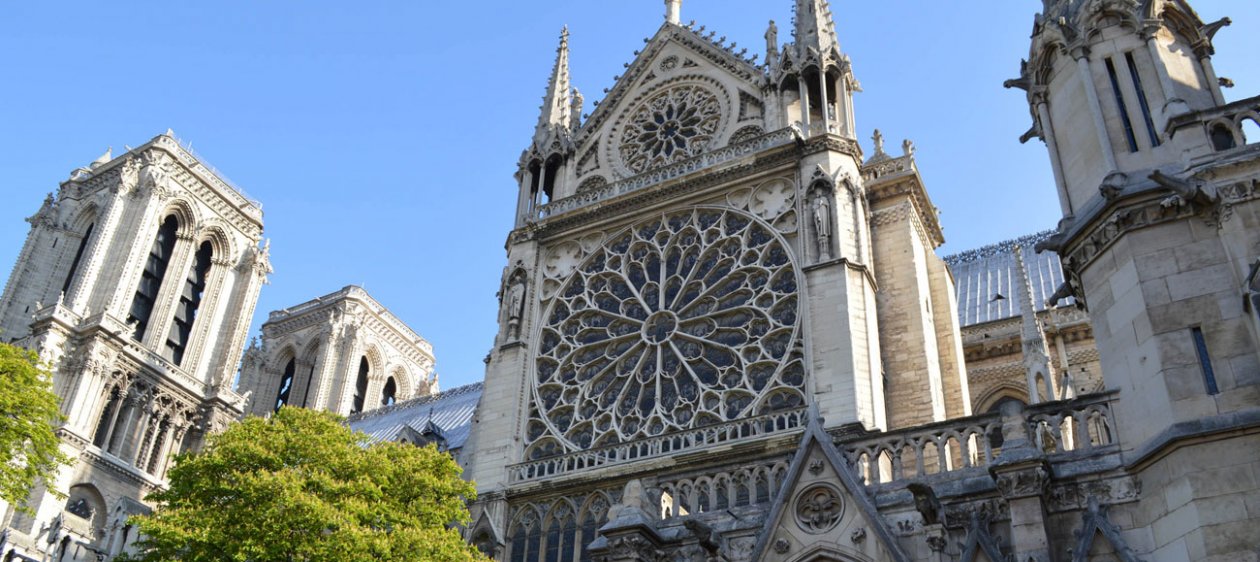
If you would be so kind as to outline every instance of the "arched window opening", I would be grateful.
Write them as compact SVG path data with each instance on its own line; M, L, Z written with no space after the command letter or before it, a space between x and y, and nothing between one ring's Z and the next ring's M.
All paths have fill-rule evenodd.
M539 205L539 195L542 185L542 173L543 169L540 161L535 160L530 163L528 168L530 179L530 203L531 209Z
M303 394L302 407L308 407L310 404L310 395L312 387L315 386L315 382L314 378L316 367L312 363L306 378L305 389Z
M122 396L121 388L115 386L110 391L107 403L98 422L96 430L94 435L93 444L98 447L105 447L109 437L111 429L118 412Z
M362 413L364 407L368 384L368 378L370 367L367 358L363 357L361 360L353 400L353 406L350 414Z
M213 251L209 241L202 243L197 252L193 266L190 270L178 303L166 343L165 356L177 365L181 365L187 348L198 309L202 301L206 285L206 279L210 269Z
M1232 132L1228 127L1223 124L1217 124L1212 127L1210 135L1213 146L1217 151L1223 151L1232 149L1237 146Z
M294 381L294 376L296 368L296 364L294 359L290 359L287 363L282 376L280 383L277 401L275 405L275 411L279 411L284 406L288 404Z
M89 224L85 231L77 249L63 284L62 291L63 294L68 294L69 290L74 279L81 261L82 257L94 228L94 224Z
M387 381L382 392L381 406L389 406L396 403L397 384L394 378L390 377Z
M1252 118L1247 118L1242 120L1240 130L1243 140L1243 142L1248 144L1260 142L1260 122Z
M166 217L159 229L144 268L128 317L127 322L135 326L133 337L137 340L143 340L150 318L165 276L176 240L176 235L179 225L175 215Z
M544 205L554 200L556 194L555 191L558 181L558 177L562 170L562 166L563 162L561 156L554 155L548 159L545 169L542 191L543 198L540 203Z

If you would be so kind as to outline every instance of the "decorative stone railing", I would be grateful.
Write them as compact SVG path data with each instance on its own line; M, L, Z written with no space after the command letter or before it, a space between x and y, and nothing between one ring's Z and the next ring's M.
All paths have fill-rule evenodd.
M520 482L556 476L674 454L695 452L710 446L731 444L776 434L800 430L808 424L807 409L799 409L754 417L742 420L659 436L621 444L583 451L515 465L508 467L510 481Z
M1026 410L1029 433L1039 448L1049 455L1066 453L1085 454L1117 444L1115 427L1111 407L1112 394L1098 394L1071 401L1046 403L1030 407Z
M158 144L164 144L163 139L169 139L177 147L182 150L181 159L185 165L197 171L204 177L208 178L220 192L236 196L239 200L234 202L237 208L257 218L261 218L262 202L249 195L246 191L233 182L223 173L208 163L206 159L202 157L192 149L191 143L184 141L173 136L169 134L158 136ZM247 209L251 205L253 209Z
M790 466L790 457L755 463L749 463L738 467L685 478L669 479L658 483L651 491L655 504L660 506L659 516L664 519L752 505L762 505L770 503L781 487Z
M1002 427L1001 416L997 414L986 414L881 434L843 445L843 450L862 481L870 486L970 468L989 466L1000 451L991 445L1000 438Z
M1001 453L1004 442L1011 438L1002 434L1003 421L1000 414L992 413L880 434L843 444L842 448L861 480L871 486L901 481L929 479L941 474L953 473L990 466ZM1023 413L1030 440L1052 461L1061 456L1085 456L1104 450L1116 449L1117 443L1111 405L1114 394L1097 394L1073 400L1043 403L1026 408Z
M801 137L800 131L793 128L785 128L684 160L672 165L584 191L575 195L554 201L538 208L534 221L541 220L629 193L637 191L686 175L721 164L733 161L768 149L791 144Z
M1260 138L1247 139L1244 130L1245 122L1250 121L1255 127L1260 128L1260 95L1211 109L1187 114L1172 118L1168 123L1167 130L1174 135L1180 129L1201 127L1217 152L1229 150L1249 144L1260 143Z

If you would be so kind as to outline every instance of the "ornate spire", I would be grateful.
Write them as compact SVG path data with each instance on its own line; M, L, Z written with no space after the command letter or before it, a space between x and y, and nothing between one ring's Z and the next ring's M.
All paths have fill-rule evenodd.
M1029 398L1031 403L1055 400L1052 388L1055 380L1051 369L1049 352L1044 331L1036 315L1036 307L1032 294L1031 284L1027 272L1022 246L1016 245L1014 250L1017 288L1022 320L1022 341L1023 361L1026 371L1029 388ZM1042 378L1038 382L1038 374Z
M839 44L835 28L834 18L828 0L796 0L796 6L794 39L801 58L805 60L812 51L819 57L825 57L834 51L839 51Z
M555 64L546 91L539 121L536 131L536 138L553 129L568 129L571 123L572 111L570 95L572 89L570 81L569 62L569 32L566 25L562 31Z

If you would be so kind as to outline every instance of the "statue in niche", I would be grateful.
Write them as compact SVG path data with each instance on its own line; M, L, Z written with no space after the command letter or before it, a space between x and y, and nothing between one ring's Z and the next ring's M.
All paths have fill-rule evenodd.
M831 260L833 256L830 242L831 236L831 203L828 190L820 187L815 189L811 201L811 215L815 230L818 260L823 261Z
M507 307L507 336L509 340L517 340L520 336L520 326L523 315L526 284L523 273L518 270L509 280L504 299Z

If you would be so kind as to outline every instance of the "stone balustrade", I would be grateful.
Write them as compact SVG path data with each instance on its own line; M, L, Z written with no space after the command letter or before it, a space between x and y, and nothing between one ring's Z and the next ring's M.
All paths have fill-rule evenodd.
M515 465L509 467L509 476L512 482L520 482L546 478L553 478L561 475L674 454L694 452L710 446L731 444L775 434L801 430L808 424L807 409L796 409L644 439L636 441L558 456Z
M1001 453L1003 443L1012 437L1002 435L1002 420L1000 414L991 413L879 434L840 445L860 479L871 486L903 481L935 479L940 475L963 472L973 469L987 469ZM1047 402L1026 408L1024 414L1029 437L1053 462L1059 456L1087 456L1103 450L1118 448L1111 406L1115 394L1103 393L1066 401Z
M1252 143L1260 143L1260 138L1247 139L1244 130L1244 124L1248 121L1260 129L1260 95L1211 109L1183 115L1170 119L1167 129L1174 136L1178 130L1201 127L1211 142L1214 149L1219 152L1236 148Z
M747 506L769 504L782 486L790 465L790 457L764 461L695 476L667 480L657 484L651 492L660 510L659 514L662 520L696 514Z
M613 183L583 191L575 195L554 201L539 208L533 220L537 221L581 208L625 194L641 190L680 177L739 159L772 148L789 144L800 138L800 131L793 128L784 128L681 161L672 165L634 176Z

